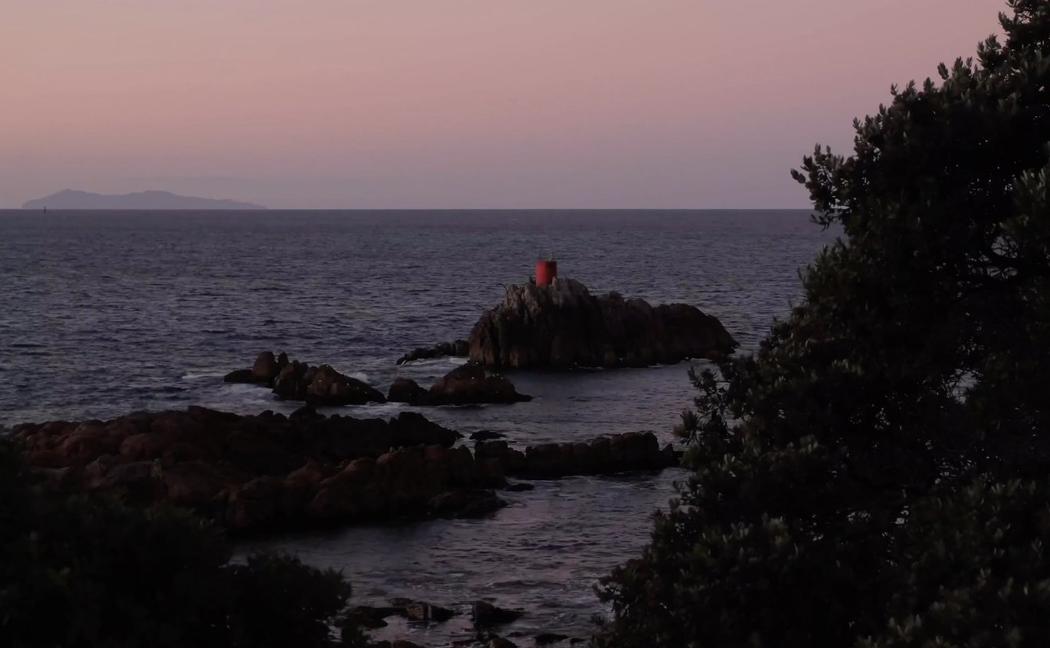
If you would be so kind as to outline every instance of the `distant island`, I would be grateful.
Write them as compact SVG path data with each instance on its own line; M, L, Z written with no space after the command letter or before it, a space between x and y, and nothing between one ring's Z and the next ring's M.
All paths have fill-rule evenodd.
M42 198L31 200L23 204L23 209L68 209L107 210L137 209L148 210L255 210L266 209L264 206L226 199L215 199L178 195L166 191L152 190L123 194L102 194L66 189Z

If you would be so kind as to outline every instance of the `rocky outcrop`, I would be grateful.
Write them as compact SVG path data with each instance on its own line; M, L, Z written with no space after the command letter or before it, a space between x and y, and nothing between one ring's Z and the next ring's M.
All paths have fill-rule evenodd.
M282 369L274 381L273 390L278 397L285 400L299 400L319 406L359 405L371 402L383 403L387 401L382 393L362 381L340 373L328 365L312 367L304 363L293 362Z
M57 487L80 491L108 493L130 503L147 506L163 503L189 508L236 531L254 531L408 517L484 515L504 504L486 487L502 485L476 463L468 448L451 448L460 435L407 411L390 421L301 414L292 418L268 412L257 416L241 416L195 407L182 411L135 414L108 421L62 422L18 425L12 433L21 443L29 464L52 478Z
M422 388L414 381L404 378L395 379L386 398L391 402L401 402L419 406L483 404L507 404L532 400L531 396L520 394L509 380L500 374L487 370L479 365L467 363L451 371L427 390Z
M476 628L485 628L510 623L518 619L523 615L523 611L502 608L482 600L478 600L473 603L472 608L472 614L473 622Z
M593 296L584 285L572 279L556 278L549 286L530 284L508 286L502 304L483 314L472 330L469 340L469 361L488 367L519 368L632 367L674 363L689 358L720 358L732 352L737 344L718 320L689 305L679 304L652 306L640 299L626 299L615 293L604 296Z
M498 466L503 475L524 478L552 479L573 475L600 475L642 470L659 470L678 465L678 456L669 444L661 448L655 435L651 432L631 432L607 437L601 437L585 442L549 443L527 447L524 452L513 448L504 440L480 441L475 444L475 458L480 465Z
M234 370L224 377L225 382L255 384L271 388L279 399L304 401L310 404L321 406L359 405L371 402L383 403L387 401L382 393L362 381L343 374L326 364L315 367L298 361L290 361L285 353L276 356L271 352L263 352L257 358L251 369Z
M190 509L237 532L296 529L315 526L426 517L482 517L506 505L491 489L521 490L505 481L507 476L550 479L572 475L594 475L665 468L677 464L677 456L669 445L661 450L652 432L622 434L586 442L541 444L517 451L504 440L478 441L474 450L454 445L461 435L408 411L388 421L320 415L307 405L290 416L268 412L255 416L242 416L196 407L181 411L133 414L108 421L58 422L19 425L10 432L21 446L31 467L56 488L77 492L106 493L133 505L148 507L164 503Z
M419 360L446 357L466 357L469 352L469 344L467 340L460 339L452 342L446 342L440 343L431 347L420 347L400 357L397 361L398 365Z

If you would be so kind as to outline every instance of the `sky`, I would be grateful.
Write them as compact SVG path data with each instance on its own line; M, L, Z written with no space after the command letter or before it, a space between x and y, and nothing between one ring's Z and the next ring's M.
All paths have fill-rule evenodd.
M0 207L12 207L64 188L119 193L149 189L249 201L280 208L807 208L807 195L788 173L817 142L847 153L852 143L852 121L888 101L890 85L936 75L936 63L974 54L977 42L997 31L1001 0L5 0L0 21Z

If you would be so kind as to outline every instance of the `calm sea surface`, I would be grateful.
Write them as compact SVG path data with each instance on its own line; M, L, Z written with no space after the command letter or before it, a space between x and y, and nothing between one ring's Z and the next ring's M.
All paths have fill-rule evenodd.
M428 384L460 361L441 359L398 368L395 359L412 348L466 336L482 310L501 301L504 285L527 280L537 256L555 254L561 275L579 279L596 292L614 290L654 302L684 301L720 318L748 353L801 294L797 271L834 238L798 211L190 212L0 212L0 424L58 419L107 418L142 409L183 408L194 403L236 412L291 411L296 406L273 401L266 390L222 383L224 372L250 365L256 353L269 348L312 363L325 362L384 389L400 374ZM292 551L309 563L343 569L354 585L358 604L404 595L462 609L480 597L528 612L505 631L515 639L546 630L585 637L593 614L604 612L591 590L598 578L637 552L647 539L651 512L665 506L681 473L668 471L659 476L569 479L537 483L536 491L507 494L512 505L486 520L429 522L398 527L367 527L278 539L261 546ZM536 396L532 402L505 406L425 409L424 414L465 434L482 429L501 431L515 444L584 439L603 434L650 428L665 438L692 397L685 364L640 370L510 374L520 391ZM463 620L429 628L394 627L388 633L439 646L469 633ZM386 405L342 408L355 416L390 416L402 407Z

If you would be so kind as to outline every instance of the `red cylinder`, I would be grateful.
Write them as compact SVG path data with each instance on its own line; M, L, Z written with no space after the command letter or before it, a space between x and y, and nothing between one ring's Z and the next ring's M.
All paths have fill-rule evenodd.
M536 264L535 273L535 281L537 286L549 286L553 280L557 275L557 262L553 260L538 260Z

